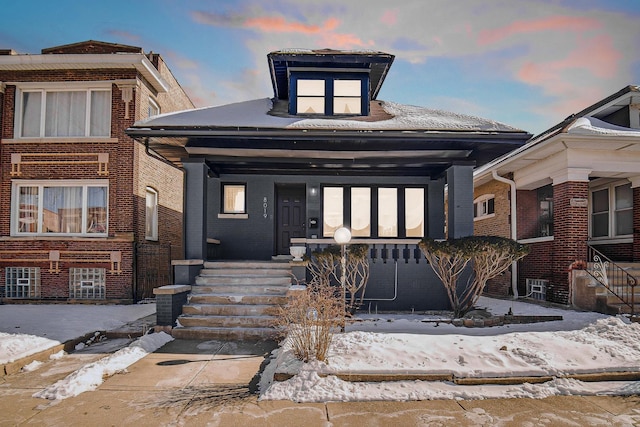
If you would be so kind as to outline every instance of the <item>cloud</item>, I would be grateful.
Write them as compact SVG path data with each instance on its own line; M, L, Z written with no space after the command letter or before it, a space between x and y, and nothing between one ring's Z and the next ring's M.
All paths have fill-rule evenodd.
M111 29L106 31L106 33L110 36L117 37L115 38L128 40L129 43L135 43L140 44L141 40L140 36L133 34L129 32L125 31Z
M193 11L191 15L195 22L207 25L225 27L240 27L246 18L244 15L237 13L216 13L204 11Z
M398 13L397 9L392 9L394 10L385 10L382 15L380 19L380 22L388 26L393 26L397 24L398 20Z
M520 20L514 22L506 26L498 28L485 30L480 31L478 37L477 41L479 45L487 45L496 43L509 38L515 35L537 33L548 31L581 32L594 30L602 28L602 24L597 19L584 17L564 16L552 16L539 19L526 21Z
M281 17L258 17L256 18L250 18L244 21L242 25L245 28L255 29L266 33L275 32L285 32L307 34L314 34L333 31L339 25L339 21L335 18L328 18L321 26L305 24L297 22L289 22Z

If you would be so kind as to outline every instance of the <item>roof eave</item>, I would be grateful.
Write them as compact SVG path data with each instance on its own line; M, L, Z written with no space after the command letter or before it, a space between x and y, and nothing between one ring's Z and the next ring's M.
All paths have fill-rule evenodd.
M148 58L144 54L132 53L118 53L116 54L56 54L34 55L12 55L0 56L0 70L7 71L27 71L73 69L130 68L135 68L158 92L165 93L171 88Z

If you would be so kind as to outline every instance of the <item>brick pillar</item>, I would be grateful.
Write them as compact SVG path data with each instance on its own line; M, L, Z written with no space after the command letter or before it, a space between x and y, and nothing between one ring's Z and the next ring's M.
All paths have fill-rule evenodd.
M633 262L640 262L640 187L633 187L633 255ZM632 187L634 184L632 181Z
M569 297L568 268L575 260L586 260L587 254L586 244L588 237L588 208L587 203L589 195L588 182L584 181L565 181L554 186L553 196L554 210L554 234L552 264L552 279L550 283L550 287L547 291L547 300L563 304L570 303Z

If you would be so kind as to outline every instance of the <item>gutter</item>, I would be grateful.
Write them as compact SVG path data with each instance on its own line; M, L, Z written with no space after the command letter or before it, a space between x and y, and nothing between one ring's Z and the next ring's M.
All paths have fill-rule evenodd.
M510 206L511 216L511 238L517 241L517 221L516 186L515 181L499 176L496 170L492 170L492 177L498 181L509 185L511 190ZM517 261L513 261L512 266L511 283L514 299L519 297L517 288L518 276Z

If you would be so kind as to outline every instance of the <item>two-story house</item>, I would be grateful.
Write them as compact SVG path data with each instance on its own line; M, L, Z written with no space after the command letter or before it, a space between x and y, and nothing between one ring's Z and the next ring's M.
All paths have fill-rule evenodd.
M603 286L612 282L612 275L624 275L623 285L630 279L621 270L632 272L633 264L640 262L640 87L628 86L569 117L529 141L526 145L477 169L474 173L474 197L475 233L510 237L530 245L531 253L514 266L514 275L508 274L492 282L486 290L491 294L527 296L563 304L576 303L568 272L573 266L600 261L600 269L619 264L619 269L605 273ZM629 290L616 291L623 299L630 296Z
M0 212L0 296L10 301L54 300L104 302L130 302L154 296L151 288L171 283L170 258L183 258L182 213L183 172L129 137L124 131L136 121L155 115L194 107L161 57L155 53L146 53L138 47L93 41L43 49L41 54L19 54L12 50L0 50L0 196L3 208Z
M445 238L444 189L448 184L449 200L448 237L458 237L473 234L473 169L521 146L531 136L526 132L494 121L461 114L377 100L395 56L375 51L296 50L273 51L266 56L273 87L273 97L171 114L138 122L126 132L158 154L185 170L185 255L192 272L186 283L195 284L198 269L212 256L211 242L218 244L218 260L270 260L289 253L290 245L305 245L309 251L334 243L334 232L343 226L351 230L352 242L369 244L371 273L364 301L369 309L446 309L449 303L442 286L416 245L424 237Z

